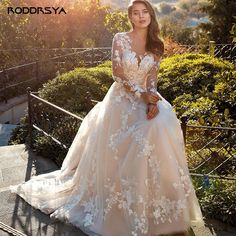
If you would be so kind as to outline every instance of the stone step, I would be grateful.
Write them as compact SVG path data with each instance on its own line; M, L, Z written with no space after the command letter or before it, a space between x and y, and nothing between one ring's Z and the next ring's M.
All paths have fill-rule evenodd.
M59 169L54 162L46 158L41 157L37 155L24 144L17 145L5 146L0 147L0 197L1 201L0 206L0 222L1 222L27 235L34 236L40 235L43 236L64 235L71 236L86 236L77 228L71 225L59 221L55 221L47 215L32 207L16 194L10 192L9 187L10 185L14 185L30 179L32 175L37 175L50 172ZM2 230L0 229L0 236L10 235Z
M50 172L58 169L54 162L46 158L41 157L37 155L24 144L18 145L6 146L0 147L0 197L1 201L0 208L0 221L27 235L34 236L40 235L43 236L64 235L73 236L87 236L77 228L69 224L51 219L49 216L32 207L17 195L10 192L9 187L10 185L14 185L30 179L32 175L37 175ZM224 236L231 236L236 235L236 229L220 222L215 220L206 220L206 227L199 227L196 225L192 225L192 228L195 236L215 236L219 235ZM4 233L0 228L0 236L8 235L8 233Z
M0 192L5 191L11 185L17 184L23 181L29 180L31 176L49 172L58 169L57 165L51 160L42 157L37 155L24 144L18 144L20 145L1 146L0 149Z

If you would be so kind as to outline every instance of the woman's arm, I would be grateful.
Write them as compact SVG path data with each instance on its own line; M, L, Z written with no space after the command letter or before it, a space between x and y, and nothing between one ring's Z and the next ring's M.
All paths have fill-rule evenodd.
M143 92L144 94L145 90L136 84L135 84L131 82L125 77L122 62L122 55L124 47L122 40L122 39L119 38L122 37L118 32L114 37L113 39L112 46L112 71L113 79L117 82L122 83L126 90L134 94L138 97L142 97L141 96Z
M159 110L156 104L159 101L157 100L161 100L157 92L157 75L159 70L161 57L155 56L154 61L155 59L155 62L153 66L150 70L147 77L146 84L147 91L148 93L153 95L153 97L151 99L151 104L150 102L147 106L147 117L148 119L152 119L157 116L157 115L159 112Z
M157 91L157 75L159 71L161 57L156 55L155 54L154 59L155 60L154 64L148 73L146 81L146 86L147 92L151 93L158 94Z

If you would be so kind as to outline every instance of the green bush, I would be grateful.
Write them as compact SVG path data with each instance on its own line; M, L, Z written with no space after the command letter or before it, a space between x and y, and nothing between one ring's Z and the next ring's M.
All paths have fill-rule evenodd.
M92 98L96 100L102 100L112 82L111 73L111 69L104 67L96 67L92 68L77 68L72 71L63 74L58 76L54 79L45 84L39 92L40 97L41 97L61 107L74 113L78 113L86 111L90 108L89 103L89 98Z
M236 97L236 71L230 62L203 54L182 54L167 58L161 63L161 66L157 81L158 89L165 98L172 103L177 113L178 117L187 116L189 121L192 123L206 125L206 124L211 125L234 126L236 115L235 111L236 109L235 103Z
M93 68L77 68L72 71L60 75L44 84L42 89L39 90L39 96L50 102L51 102L65 109L82 117L84 117L93 105L90 101L91 98L97 100L102 100L113 82L111 68L111 62L108 61ZM49 108L45 108L42 104L37 109L44 109L50 119L50 125L53 124L53 130L49 130L51 135L68 146L72 143L74 137L79 127L71 122L66 117L57 119L61 116L55 111ZM33 137L33 148L41 155L52 159L59 165L62 163L67 151L54 142L51 138L44 136L38 131L34 130ZM26 139L28 131L27 121L27 117L24 118L25 122L21 122L22 125L13 132L10 144L23 143L27 141ZM55 120L52 118L55 117Z
M27 137L28 139L28 121L27 117L23 117L20 121L20 125L19 125L14 129L12 131L10 140L8 142L9 145L22 144L28 142Z
M112 63L110 60L108 60L98 65L97 68L105 67L111 69Z
M196 191L203 213L206 218L212 218L220 220L228 224L236 225L236 186L234 183L235 180L209 179L209 187L204 187L203 180L198 178L193 177L193 181Z
M55 142L49 137L46 136L41 133L38 132L36 136L35 137L33 145L34 149L35 151L36 149L37 154L48 158L52 160L60 167L67 153L67 150Z

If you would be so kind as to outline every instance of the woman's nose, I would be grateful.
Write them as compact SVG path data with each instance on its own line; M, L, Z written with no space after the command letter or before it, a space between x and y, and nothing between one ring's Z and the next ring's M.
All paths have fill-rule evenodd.
M143 13L140 13L139 16L141 19L143 17Z

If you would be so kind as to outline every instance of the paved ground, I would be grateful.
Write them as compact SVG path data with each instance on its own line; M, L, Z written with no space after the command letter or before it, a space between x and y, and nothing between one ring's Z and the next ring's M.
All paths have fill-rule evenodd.
M50 236L55 235L62 236L86 236L81 231L71 225L60 222L55 222L47 215L32 207L17 195L10 192L9 185L13 185L29 179L32 175L36 175L49 172L57 169L57 166L51 161L35 155L32 151L28 151L25 145L15 145L13 146L0 147L0 201L1 199L0 207L0 221L8 225L29 236ZM0 236L10 235L0 229Z
M0 221L20 231L28 236L71 236L86 236L79 230L71 225L60 222L53 222L49 216L32 207L18 196L9 192L9 185L13 185L29 179L32 175L36 175L49 172L57 169L56 165L50 160L37 156L24 145L15 145L11 146L0 147ZM202 228L192 227L196 236L236 236L236 228L232 228L219 222L206 220L207 227ZM0 236L10 235L0 229Z

